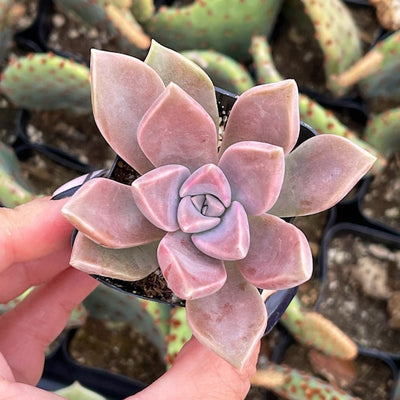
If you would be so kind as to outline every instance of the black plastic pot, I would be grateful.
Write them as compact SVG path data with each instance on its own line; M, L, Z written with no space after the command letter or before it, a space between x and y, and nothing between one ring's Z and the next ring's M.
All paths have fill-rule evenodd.
M81 365L72 359L69 352L69 346L77 330L71 330L59 346L53 353L46 357L42 379L37 386L46 390L56 390L69 385L78 380L82 385L104 396L109 400L121 400L142 390L146 385L142 382L131 379L124 376L100 369Z

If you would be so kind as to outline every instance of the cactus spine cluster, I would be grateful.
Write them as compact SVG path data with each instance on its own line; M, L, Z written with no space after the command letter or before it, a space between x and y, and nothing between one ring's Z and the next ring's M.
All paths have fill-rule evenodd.
M392 153L400 148L400 107L398 108L390 109L371 117L367 124L364 134L364 138L382 154L386 157L389 157Z
M269 363L267 369L259 369L251 379L252 385L261 386L273 391L288 400L318 400L322 399L327 400L360 400L320 379L297 370L287 367Z
M1 79L0 90L13 103L18 106L33 109L68 109L80 113L91 113L90 83L90 76L88 67L65 58L49 53L32 53L26 56L11 60L9 64L3 72Z
M281 0L232 0L228 3L223 0L195 0L192 4L182 7L162 7L148 22L145 26L146 31L156 40L166 46L179 51L195 49L211 49L239 60L248 59L248 49L250 45L251 35L258 34L268 36L272 30L282 2Z
M381 99L398 102L400 101L400 31L396 31L385 39L381 41L368 52L364 56L335 78L335 83L341 88L342 92L357 83L358 83L363 96L369 99Z
M358 352L357 345L335 325L320 314L313 311L308 311L303 308L297 296L292 301L283 315L281 319L282 324L286 327L296 340L305 345L313 347L328 355L348 360L356 357Z

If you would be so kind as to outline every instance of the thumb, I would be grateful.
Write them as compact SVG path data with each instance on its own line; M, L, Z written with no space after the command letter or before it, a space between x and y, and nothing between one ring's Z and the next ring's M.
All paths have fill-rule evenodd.
M247 364L242 370L238 370L210 350L205 347L192 337L184 346L178 356L171 369L151 385L139 393L126 399L127 400L152 400L156 399L171 400L202 400L206 399L213 400L241 400L245 398L250 388L250 378L255 372L259 345Z

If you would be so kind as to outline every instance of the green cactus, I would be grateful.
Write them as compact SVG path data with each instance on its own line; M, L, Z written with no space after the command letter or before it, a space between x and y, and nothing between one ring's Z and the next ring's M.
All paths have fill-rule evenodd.
M400 150L400 107L398 108L390 109L379 114L372 116L368 122L364 134L364 139L376 148L383 155L388 158L394 153Z
M356 358L358 352L357 345L335 325L317 312L305 310L301 304L299 298L295 297L288 307L280 320L297 341L305 345L313 347L328 355L347 360Z
M79 113L91 113L90 84L90 76L88 67L77 63L72 60L57 56L51 53L38 53L11 60L2 75L0 85L0 91L8 97L14 105L30 109L67 109Z
M145 23L150 20L153 15L154 15L155 11L154 1L152 0L133 0L130 8L132 13L137 21L140 23Z
M381 41L360 59L350 67L335 78L335 82L338 86L343 91L355 84L358 83L363 96L368 99L373 99L400 102L400 31L396 31L385 39Z
M284 366L277 365L269 362L267 369L259 369L251 379L252 384L256 386L260 386L270 390L283 397L290 400L318 400L322 399L327 400L360 400L320 379L297 370Z
M54 392L56 394L66 399L71 400L106 400L106 398L84 387L78 382L74 382L73 384L67 387L58 390Z
M26 202L32 200L35 196L28 187L21 176L19 163L13 151L6 145L0 142L0 206L12 208L18 205Z
M359 138L357 134L340 122L330 110L327 110L304 94L300 94L299 99L300 119L313 127L319 133L328 133L342 136L347 138L377 157L377 159L370 172L375 174L382 170L387 163L386 159L373 147L373 144ZM276 82L284 79L276 68L272 56L271 49L266 39L260 36L254 36L252 40L250 51L253 57L257 80L259 84Z
M12 41L12 37L15 23L17 22L20 17L24 14L25 10L24 6L15 2L15 0L0 0L0 62L3 61L8 52L10 45Z
M229 4L223 0L196 0L191 4L181 7L162 7L148 22L145 26L145 30L156 40L166 46L178 51L195 49L199 50L211 49L229 56L241 61L249 58L248 51L252 34L258 34L268 36L274 26L277 15L281 7L282 0L230 0Z
M166 358L167 368L171 367L175 359L182 347L191 337L192 333L187 323L186 316L186 309L183 307L175 307L171 309L171 314L169 328L169 332L166 337L167 349Z
M332 76L337 75L344 71L361 57L362 51L360 34L357 26L347 6L340 0L286 0L283 9L284 14L291 23L297 27L299 34L303 37L307 35L312 36L316 39L324 55L324 66L327 87L335 93L336 91L336 85L332 80Z
M232 58L211 50L183 51L183 55L198 65L209 75L215 86L222 88L236 94L240 94L254 85L254 81L243 65Z

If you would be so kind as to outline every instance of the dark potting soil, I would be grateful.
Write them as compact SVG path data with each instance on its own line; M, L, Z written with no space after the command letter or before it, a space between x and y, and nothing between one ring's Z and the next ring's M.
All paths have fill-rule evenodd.
M387 166L384 171L375 177L372 183L371 183L362 203L362 209L366 216L370 218L386 225L400 232L400 178L398 172L400 168L400 154L394 154L389 161Z
M70 355L77 362L86 366L100 368L135 379L148 384L152 382L165 372L165 364L157 349L149 340L146 336L136 332L131 325L124 323L108 323L104 321L89 317L83 326L76 333L70 344Z
M328 266L323 287L323 294L317 310L332 321L338 326L360 346L375 349L379 351L400 355L400 331L392 328L389 323L388 301L393 293L399 291L400 263L400 248L389 249L381 243L363 239L355 234L343 232L340 236L334 238L331 242L328 252Z

